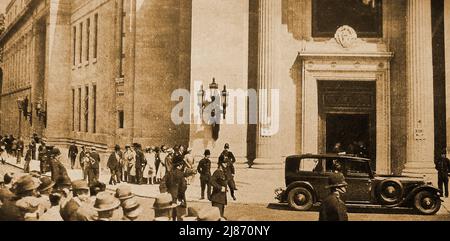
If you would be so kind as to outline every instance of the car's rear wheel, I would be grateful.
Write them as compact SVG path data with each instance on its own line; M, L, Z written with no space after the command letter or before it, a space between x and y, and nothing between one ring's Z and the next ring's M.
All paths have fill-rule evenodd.
M417 193L414 199L414 206L416 210L422 214L427 215L432 215L436 214L439 210L441 206L441 201L439 197L429 191L424 190Z
M301 211L305 211L310 209L313 205L313 197L312 193L308 189L301 187L296 187L291 190L288 194L288 202L290 207L296 210Z
M378 191L380 200L381 203L387 205L394 205L400 203L403 197L403 193L404 191L403 186L399 181L395 180L386 180L382 182L381 182L378 187Z

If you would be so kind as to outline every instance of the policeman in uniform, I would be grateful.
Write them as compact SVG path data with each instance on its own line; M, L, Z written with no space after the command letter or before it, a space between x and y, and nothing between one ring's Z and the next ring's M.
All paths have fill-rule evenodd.
M450 170L450 161L446 156L446 149L444 148L441 153L440 157L436 159L435 163L435 167L438 172L438 186L440 190L441 196L442 198L444 194L445 191L445 197L449 197L449 191L448 187L449 179L448 175Z
M346 189L348 185L345 181L345 179L342 173L333 173L328 179L329 185L325 187L330 190L330 194L323 200L321 205L320 212L319 221L348 221L348 216L346 207L344 201L342 201L342 197L347 191Z

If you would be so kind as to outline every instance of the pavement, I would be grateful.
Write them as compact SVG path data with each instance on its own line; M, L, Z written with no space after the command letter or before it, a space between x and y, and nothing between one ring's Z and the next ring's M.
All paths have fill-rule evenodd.
M266 204L276 202L274 193L275 189L284 186L284 179L283 181L284 172L282 166L277 167L273 165L261 167L255 166L251 169L245 164L235 164L236 173L235 180L238 191L236 193L237 201L233 201L230 195L229 202L248 204ZM140 197L147 198L154 198L160 194L159 189L159 185L144 185L126 184L131 187L134 194ZM200 200L200 189L201 191L199 176L196 175L186 191L186 195L187 201L206 202L210 202L207 200ZM81 169L71 169L69 165L64 161L63 161L71 180L78 180L82 179L82 173ZM109 183L110 176L109 172L106 168L102 168L100 175L100 181L106 184ZM17 168L23 169L23 160L21 164L17 164L15 158L8 158L6 162L11 165ZM30 171L34 170L39 171L39 162L33 160L30 164ZM107 185L107 189L114 191L119 186ZM46 175L50 175L50 173L46 173Z
M282 164L278 167L273 165L262 167L255 166L250 169L246 164L236 164L236 173L235 180L238 191L236 191L237 202L228 197L229 204L242 205L257 205L262 206L279 205L274 198L274 190L280 187L284 187L284 170ZM149 198L153 199L160 194L159 189L159 185L142 185L128 184L136 196L143 198ZM195 176L192 183L187 187L186 196L188 202L209 203L209 200L200 200L200 184L199 177ZM69 175L72 180L77 180L82 179L82 173L80 169L72 169L65 163ZM437 215L450 215L450 198L443 199L442 207ZM100 181L108 185L110 176L108 170L102 168L100 176ZM13 157L6 160L8 164L17 168L23 169L23 163L18 165ZM39 170L39 161L32 161L30 164L30 170ZM119 186L107 185L107 190L114 191Z

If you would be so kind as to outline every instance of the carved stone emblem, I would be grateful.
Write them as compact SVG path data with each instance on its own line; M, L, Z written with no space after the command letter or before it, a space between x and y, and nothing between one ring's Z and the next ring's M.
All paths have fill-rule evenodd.
M345 25L336 30L335 37L336 42L344 48L349 48L353 46L354 46L358 39L357 33L356 32L352 27Z

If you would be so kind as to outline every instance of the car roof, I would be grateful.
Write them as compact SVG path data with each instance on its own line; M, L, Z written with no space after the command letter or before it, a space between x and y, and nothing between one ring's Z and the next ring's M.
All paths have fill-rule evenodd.
M302 159L307 158L325 158L340 159L344 160L361 161L363 162L370 161L370 159L358 157L351 155L346 155L348 154L343 155L335 154L328 153L330 154L310 154L294 155L288 156L287 159L298 158Z

